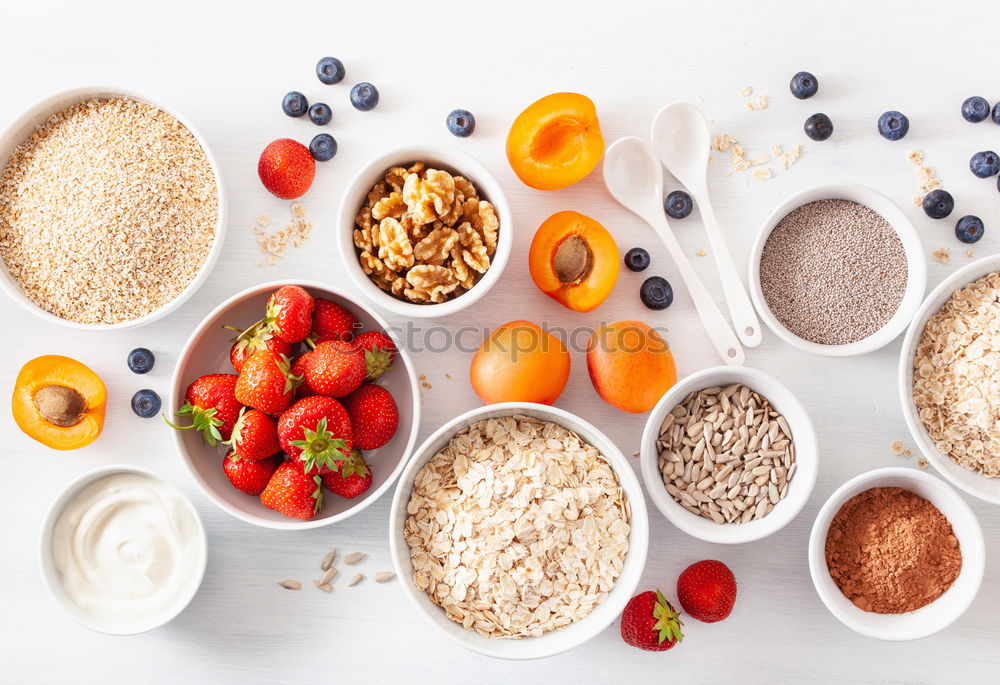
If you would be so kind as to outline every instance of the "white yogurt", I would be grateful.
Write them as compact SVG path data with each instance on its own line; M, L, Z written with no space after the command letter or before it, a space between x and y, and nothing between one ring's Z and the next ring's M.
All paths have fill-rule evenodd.
M103 623L119 627L159 625L161 617L179 612L178 603L186 602L194 584L200 581L198 545L199 528L187 504L172 486L149 476L137 473L115 473L99 479L84 489L67 504L56 521L52 536L52 556L66 594L81 610Z

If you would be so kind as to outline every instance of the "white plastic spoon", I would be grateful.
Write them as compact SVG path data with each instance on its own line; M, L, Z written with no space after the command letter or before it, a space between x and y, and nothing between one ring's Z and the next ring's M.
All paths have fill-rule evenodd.
M616 141L606 150L603 166L604 181L611 195L622 205L647 222L661 239L669 252L693 301L699 316L715 348L724 362L731 365L742 365L746 357L738 339L692 267L672 232L663 211L662 200L663 181L661 165L646 142L636 137L626 137Z
M762 340L761 327L728 248L711 205L707 182L707 166L710 153L711 135L708 123L700 109L689 103L674 103L661 109L654 119L651 131L652 147L659 160L687 189L699 207L717 267L732 320L740 340L748 347L756 347Z

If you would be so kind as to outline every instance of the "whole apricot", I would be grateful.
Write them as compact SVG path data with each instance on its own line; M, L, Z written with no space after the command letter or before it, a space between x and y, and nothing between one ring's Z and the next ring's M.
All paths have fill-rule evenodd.
M643 413L651 410L663 395L676 381L676 369L674 360L667 343L657 331L641 321L627 320L603 325L596 330L589 341L587 356L588 371L595 389L600 397L610 405L629 413Z
M471 365L470 376L473 389L485 404L516 401L553 404L565 387L570 373L570 356L563 342L532 322L520 320L507 323L493 331L484 341L475 354Z
M529 269L533 280L540 290L571 310L587 313L600 305L613 290L619 271L619 251L611 234L599 223L591 218L573 211L563 211L550 216L537 230L529 250Z
M90 368L75 360L61 355L46 355L33 359L24 365L16 378L12 401L12 414L19 428L30 437L52 448L66 450L82 447L92 442L101 434L105 414L106 390L102 381Z

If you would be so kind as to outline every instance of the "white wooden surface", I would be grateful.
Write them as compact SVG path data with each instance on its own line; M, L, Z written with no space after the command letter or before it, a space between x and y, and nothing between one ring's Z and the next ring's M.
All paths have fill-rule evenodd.
M280 590L274 581L291 576L309 581L328 546L370 553L364 573L390 568L386 534L389 497L341 525L295 535L261 530L233 520L210 504L184 470L161 421L134 418L127 401L140 386L166 393L171 367L189 330L223 298L262 279L308 276L347 286L336 257L333 223L341 189L361 162L388 146L420 140L453 143L481 158L504 183L516 217L515 253L501 283L476 310L431 325L492 327L518 316L569 329L634 317L665 325L682 374L716 363L680 282L674 307L657 315L639 305L639 276L624 271L611 298L590 316L568 312L536 291L527 274L526 251L535 227L554 210L574 209L595 217L613 232L622 250L641 244L653 253L652 273L674 276L666 255L638 221L610 200L596 174L570 189L545 194L520 185L503 159L506 129L517 111L546 92L575 89L595 99L606 139L644 134L659 106L680 98L702 103L717 132L730 132L754 152L804 142L800 164L767 183L723 176L724 164L713 164L710 188L736 258L743 265L757 227L780 198L812 184L841 178L869 184L903 204L930 250L949 245L955 257L950 265L930 264L930 287L966 260L947 222L931 222L909 203L917 185L905 152L919 147L958 200L957 214L979 213L989 228L976 253L996 252L1000 235L1000 198L993 183L971 177L966 161L976 150L1000 148L1000 126L967 124L957 115L960 101L973 93L1000 99L992 28L1000 21L996 2L933 3L910 0L825 3L780 2L566 3L517 2L469 3L232 3L80 3L64 1L2 5L0 123L52 90L90 82L119 84L149 92L183 111L207 137L226 177L231 219L223 256L205 287L180 311L151 327L112 335L68 332L42 323L0 299L6 336L0 372L6 394L21 363L40 353L68 353L95 368L108 384L110 403L105 435L90 448L66 454L46 450L17 431L7 411L0 413L4 468L0 488L0 682L383 682L419 678L441 682L558 682L668 679L672 682L985 682L995 678L1000 661L996 609L1000 602L1000 509L969 499L987 534L990 561L979 600L960 621L937 637L910 644L884 643L856 636L828 614L813 591L806 564L806 540L816 510L837 485L865 469L910 463L889 453L890 441L907 438L894 387L899 342L863 358L832 360L800 355L768 334L761 348L748 352L749 363L783 378L812 410L822 444L821 472L813 497L796 521L765 541L730 548L701 543L672 528L655 510L645 585L672 593L678 571L697 558L718 557L733 567L741 589L734 614L721 625L687 622L685 643L667 654L644 654L621 643L615 625L585 647L537 663L503 663L469 654L426 627L394 584L338 588L334 595ZM205 520L210 542L210 563L202 589L188 610L166 628L134 638L102 637L74 624L45 593L38 569L38 530L49 502L64 482L95 465L129 461L159 470L189 494ZM252 219L265 210L279 221L289 207L266 194L255 176L256 155L269 140L288 135L307 142L317 129L280 114L280 97L293 87L332 105L340 154L322 168L305 204L315 225L314 240L273 267L256 269ZM433 388L425 391L423 435L477 401L466 380L471 352L415 354ZM629 454L637 449L643 420L604 406L590 387L582 354L574 354L572 378L558 405L597 423ZM875 118L886 109L902 109L912 121L906 141L889 144L875 134ZM342 86L324 87L312 75L315 60L328 53L344 59L349 75ZM462 142L447 134L443 118L453 107L468 107L479 120L475 137ZM377 111L359 114L348 105L349 84L370 79L383 94ZM813 145L800 132L803 119L817 110L831 114L837 131L831 141ZM788 78L800 68L815 72L822 83L816 99L799 103L787 91ZM127 372L124 354L140 344L156 351L157 369L145 378ZM696 215L676 227L688 253L708 245ZM747 84L771 99L767 111L747 113L738 92ZM711 258L694 260L711 290L720 293Z

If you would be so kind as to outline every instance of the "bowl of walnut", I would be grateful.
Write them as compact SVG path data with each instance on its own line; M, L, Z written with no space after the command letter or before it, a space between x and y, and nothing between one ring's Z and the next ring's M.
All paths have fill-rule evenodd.
M363 293L382 308L406 317L434 317L452 314L477 302L499 279L512 249L511 215L499 183L481 163L462 151L443 145L402 147L374 158L355 175L344 195L338 219L342 256L346 270Z

